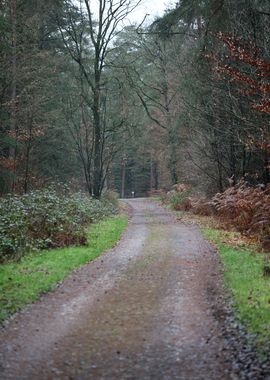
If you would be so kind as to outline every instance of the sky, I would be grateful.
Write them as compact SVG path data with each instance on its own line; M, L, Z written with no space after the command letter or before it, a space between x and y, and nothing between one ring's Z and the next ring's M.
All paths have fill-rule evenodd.
M130 23L136 23L140 24L144 19L145 15L148 14L147 18L144 25L153 21L157 16L161 16L169 5L175 4L175 1L171 0L142 0L141 4L128 16L124 23L126 26ZM91 4L94 14L98 7L98 0L91 0ZM78 0L73 1L78 4Z
M141 0L141 2L133 11L133 12L128 15L119 26L121 28L128 25L136 23L138 25L143 24L144 27L148 26L154 21L156 17L161 17L164 13L166 9L175 7L176 0ZM94 17L97 16L98 12L99 5L99 0L89 0ZM78 7L80 4L80 0L72 0ZM114 4L118 3L118 0L113 0ZM133 0L133 3L135 3L139 0ZM82 5L85 3L82 1Z
M171 0L143 0L141 4L138 7L128 18L130 22L142 23L146 13L150 15L146 18L148 22L153 21L153 19L157 16L161 16L169 5L173 3Z

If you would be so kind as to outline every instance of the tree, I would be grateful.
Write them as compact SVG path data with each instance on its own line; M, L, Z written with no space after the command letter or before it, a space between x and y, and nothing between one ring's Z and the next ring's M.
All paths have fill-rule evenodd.
M197 183L208 182L212 191L218 190L222 191L227 184L227 177L235 181L243 176L251 182L269 181L266 169L265 152L259 145L250 142L261 140L262 131L267 140L269 125L268 116L258 112L258 107L264 107L267 103L266 89L267 75L265 71L269 53L269 11L269 2L265 1L260 2L256 1L243 0L238 2L230 1L187 1L183 0L176 5L175 9L168 11L164 17L154 23L150 31L165 41L171 41L184 35L183 42L178 51L182 65L178 78L178 95L182 101L181 118L186 124L186 147L178 147L179 154L186 157L194 167L202 171ZM253 46L253 52L260 60L260 64L264 66L263 70L236 57L228 53L225 40L219 45L216 35L229 36L235 41L246 41L246 46ZM248 97L243 92L243 79L251 85L256 106L252 109L250 105L251 93ZM234 69L234 75L220 75L227 70ZM246 53L238 44L237 51L248 58ZM210 56L218 57L218 61L206 60ZM263 78L257 74L264 71ZM215 71L218 64L219 74ZM257 89L256 95L254 91L256 85Z
M219 40L226 44L230 54L221 60L214 56L214 58L217 65L215 69L219 73L227 75L230 78L236 83L242 86L238 89L241 93L249 98L252 108L260 112L270 114L270 60L266 60L262 55L262 53L253 43L242 41L244 40L220 33L216 36ZM264 174L266 183L270 182L270 133L269 126L266 121L265 125L261 125L261 129L260 137L249 135L249 145L255 145L263 151L265 165Z
M99 0L97 13L96 16L92 4L89 0L80 1L80 6L78 10L73 6L69 6L66 11L66 18L68 22L66 24L59 22L59 26L65 46L71 57L78 65L81 91L80 95L81 101L81 113L87 139L91 136L91 140L86 143L91 145L87 152L87 164L81 152L80 154L85 172L89 193L96 198L100 198L107 173L104 160L104 153L106 149L106 127L105 123L106 113L107 92L110 79L106 71L106 61L108 57L113 49L112 44L115 37L119 32L120 25L127 15L133 11L141 1L123 0L119 1L113 0ZM119 125L124 123L121 119Z
M60 171L65 160L59 147L65 145L66 150L69 142L64 131L65 124L61 117L60 99L56 98L55 84L59 76L61 76L62 56L60 52L60 43L57 25L53 19L52 14L60 9L64 5L62 1L51 0L45 3L41 1L16 1L2 2L0 10L1 45L0 108L2 145L0 162L2 183L1 184L2 191L9 191L26 192L32 187L56 177L60 179L66 177ZM47 168L43 156L47 155L53 143L59 148L54 150L53 155L59 157L62 163L54 162L50 158ZM56 134L55 130L60 128L61 122L62 137L58 136L58 141L55 141ZM68 157L75 161L74 154L67 154ZM73 161L73 173L75 173Z
M137 98L138 107L140 106L144 111L148 119L147 123L159 130L163 137L165 136L169 159L168 164L172 183L177 183L178 179L178 171L176 166L177 158L178 131L175 123L176 115L178 108L177 91L175 79L174 50L171 43L161 40L155 36L139 33L137 28L129 28L121 35L123 48L119 52L118 59L114 63L117 67L121 68L126 78L127 83Z

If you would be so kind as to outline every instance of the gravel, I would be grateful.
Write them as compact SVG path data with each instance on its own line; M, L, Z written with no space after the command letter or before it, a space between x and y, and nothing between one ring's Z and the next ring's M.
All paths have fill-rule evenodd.
M151 200L135 199L126 202L133 210L129 226L119 244L92 262L76 270L51 292L42 296L40 300L10 318L0 332L0 359L1 379L83 379L140 379L183 379L187 380L270 379L270 359L259 360L251 338L236 321L228 295L223 286L223 273L218 254L210 244L203 239L198 227L176 221L172 214Z

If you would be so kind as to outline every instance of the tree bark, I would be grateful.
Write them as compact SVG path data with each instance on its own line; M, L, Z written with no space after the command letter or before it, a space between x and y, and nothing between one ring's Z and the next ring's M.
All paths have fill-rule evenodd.
M12 29L12 33L11 66L12 77L11 90L11 113L10 130L13 137L16 141L17 133L17 114L16 109L17 87L17 0L10 0L10 13ZM9 156L13 161L13 174L12 187L11 189L13 193L15 189L16 166L17 145L15 140L15 145L10 148Z
M121 197L122 199L125 198L125 189L126 173L126 163L125 159L123 159L122 164L122 168L121 185Z

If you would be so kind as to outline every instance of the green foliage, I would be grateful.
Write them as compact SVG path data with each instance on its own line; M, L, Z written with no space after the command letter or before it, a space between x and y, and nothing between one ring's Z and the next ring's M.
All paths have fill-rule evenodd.
M270 335L270 305L269 301L270 287L270 281L269 277L263 277L263 271L264 259L262 254L256 252L250 248L232 246L231 244L224 244L222 241L222 232L216 229L210 228L205 228L204 231L207 237L217 244L225 267L225 279L229 288L231 289L238 317L241 322L247 327L248 331L256 335L259 348L262 350L269 347Z
M176 192L169 196L169 201L171 204L174 210L179 210L184 209L187 201L187 199L191 194L192 190L190 189L187 190L182 192Z
M21 257L32 250L57 247L78 244L84 244L86 240L85 226L90 223L97 221L108 215L115 213L117 209L116 204L113 204L108 200L102 202L92 199L82 193L71 194L67 188L62 188L62 195L53 187L42 190L37 190L21 196L9 196L0 200L0 261L4 261Z
M116 208L118 208L118 199L119 195L114 191L110 190L105 190L107 191L103 192L101 199L103 203L109 206L109 207L114 206Z
M189 186L185 184L177 184L173 186L173 190L167 193L168 194L163 194L161 198L163 203L166 203L170 205L173 209L178 211L183 210L188 211L191 207L191 202L190 197L193 191L193 189Z
M22 258L20 262L5 264L0 266L0 323L4 321L9 315L20 309L27 304L36 300L41 293L52 289L56 282L63 280L72 270L92 260L106 250L114 245L119 239L123 230L127 224L127 216L116 216L104 220L90 226L86 231L87 241L87 246L68 247L64 248L52 249L48 251L42 251L38 253L33 253Z
M0 1L0 133L0 192L4 194L15 191L19 192L38 187L42 184L58 180L65 182L72 180L80 180L82 174L71 136L67 130L67 126L62 107L62 100L63 94L69 94L69 88L74 76L70 71L71 63L64 54L58 24L63 17L63 10L69 1L19 0L17 4L15 15L16 19L16 28L14 28L11 12L12 1ZM13 53L17 50L16 65L13 59ZM11 85L17 96L12 98ZM12 49L14 36L16 41L16 48Z

